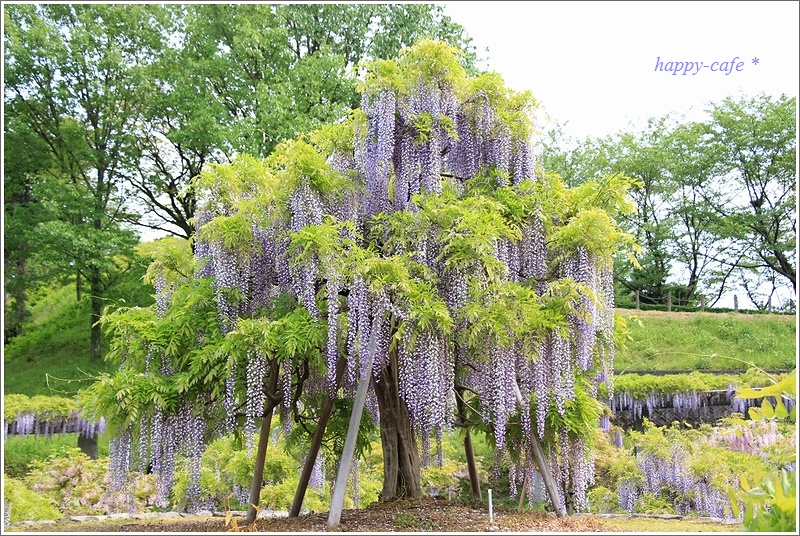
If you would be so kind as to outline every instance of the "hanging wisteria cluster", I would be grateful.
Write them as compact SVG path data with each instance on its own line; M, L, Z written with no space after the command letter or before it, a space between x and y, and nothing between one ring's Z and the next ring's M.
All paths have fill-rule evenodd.
M24 412L18 414L11 420L3 420L4 440L9 435L30 435L51 437L55 434L68 433L75 433L88 438L96 438L104 433L106 428L106 419L101 416L97 421L85 419L77 410L68 416L60 417L53 417Z
M656 497L668 497L680 514L694 514L722 519L734 519L727 490L729 486L738 487L738 482L732 481L714 485L708 476L693 471L684 452L679 448L675 448L669 454L641 453L636 454L637 466L643 471L644 481L640 486L629 480L620 481L617 491L620 507L630 513L635 507L637 501L645 492Z
M617 391L609 399L609 406L613 414L630 413L630 421L641 421L645 415L652 421L658 410L669 409L674 411L676 418L685 421L690 421L701 412L719 404L730 405L730 411L747 415L749 408L760 407L764 398L774 406L776 398L771 396L752 399L737 397L735 387L731 386L725 391L703 391L689 390L672 393L658 392L651 392L643 396L636 396L628 391ZM794 400L785 396L781 399L788 413L794 406Z

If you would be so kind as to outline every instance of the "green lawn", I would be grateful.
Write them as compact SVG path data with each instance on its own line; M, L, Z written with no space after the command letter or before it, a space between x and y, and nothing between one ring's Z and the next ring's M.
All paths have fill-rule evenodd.
M617 317L626 320L629 336L624 347L618 349L615 359L615 371L636 370L652 371L661 370L698 370L727 369L746 370L751 364L766 369L791 369L796 367L796 317L790 315L692 312L686 313L617 309Z

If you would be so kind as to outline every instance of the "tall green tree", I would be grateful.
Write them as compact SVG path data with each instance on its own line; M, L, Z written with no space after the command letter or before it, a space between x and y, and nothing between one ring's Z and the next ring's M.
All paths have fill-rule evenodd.
M717 219L719 237L737 244L737 257L720 259L720 264L727 267L734 266L739 273L742 283L756 306L763 309L778 286L790 287L796 296L796 196L797 186L796 163L796 98L784 95L775 98L762 94L754 97L728 98L708 109L711 119L706 123L704 145L716 158L714 169L716 179L705 192L705 199ZM763 281L771 285L765 294L757 288Z
M30 290L35 289L47 276L36 259L38 249L34 237L34 230L45 216L43 207L34 194L35 177L48 172L50 157L46 145L25 123L6 113L4 117L4 132L3 223L4 287L5 293L4 342L18 334L29 315L27 304Z
M170 39L150 73L160 89L150 101L142 127L140 169L132 181L147 214L136 223L147 228L164 230L185 238L192 236L196 198L189 181L198 175L207 162L229 162L238 153L267 156L281 140L291 139L326 123L343 119L360 102L356 87L359 61L392 56L421 37L440 38L460 48L470 48L463 29L442 14L442 7L429 4L300 4L192 4L171 6ZM473 52L464 59L468 65L475 61Z
M5 114L28 126L49 153L50 165L47 173L36 176L34 192L48 213L45 221L36 227L36 246L65 274L75 275L79 300L86 293L90 302L90 356L100 359L102 330L97 323L102 313L104 293L115 276L130 266L132 249L137 240L134 232L122 226L127 210L126 179L131 175L136 142L135 132L148 104L147 95L148 79L145 68L163 48L164 38L157 11L151 6L21 4L4 6L4 50Z

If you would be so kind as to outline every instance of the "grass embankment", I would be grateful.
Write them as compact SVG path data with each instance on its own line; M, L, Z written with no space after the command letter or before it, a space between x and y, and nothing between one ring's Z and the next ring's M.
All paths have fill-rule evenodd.
M23 332L3 347L3 389L5 394L15 393L29 395L72 396L101 372L111 372L114 368L104 361L93 361L89 355L90 319L88 300L77 301L74 283L40 291L31 301L30 318L23 328ZM143 272L142 268L128 272L107 294L106 301L107 306L124 306L149 305L153 303L152 288L142 284L141 279Z
M745 370L752 365L765 369L794 369L797 363L796 324L796 315L695 312L689 313L616 309L617 318L626 320L629 337L624 347L617 352L613 368L617 374L627 371L722 370Z

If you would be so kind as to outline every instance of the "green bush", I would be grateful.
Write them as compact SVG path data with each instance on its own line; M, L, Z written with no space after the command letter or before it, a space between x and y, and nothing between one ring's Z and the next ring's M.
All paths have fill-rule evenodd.
M4 473L12 478L21 479L27 475L33 467L34 461L47 459L51 457L68 455L66 453L77 445L77 434L55 434L52 438L29 436L19 436L11 435L7 437L3 446L4 460Z
M589 511L593 513L615 513L619 511L619 501L617 493L603 486L598 486L590 490L587 495L589 506Z
M53 499L35 492L25 482L3 475L3 485L4 507L10 509L10 522L52 520L57 520L64 517L57 507Z
M76 448L71 448L61 455L52 456L45 460L38 460L33 463L33 468L23 481L30 489L52 500L63 513L69 515L90 515L134 511L143 511L154 504L155 494L155 476L134 474L132 483L133 499L129 500L124 493L111 493L107 491L108 458L92 459Z

